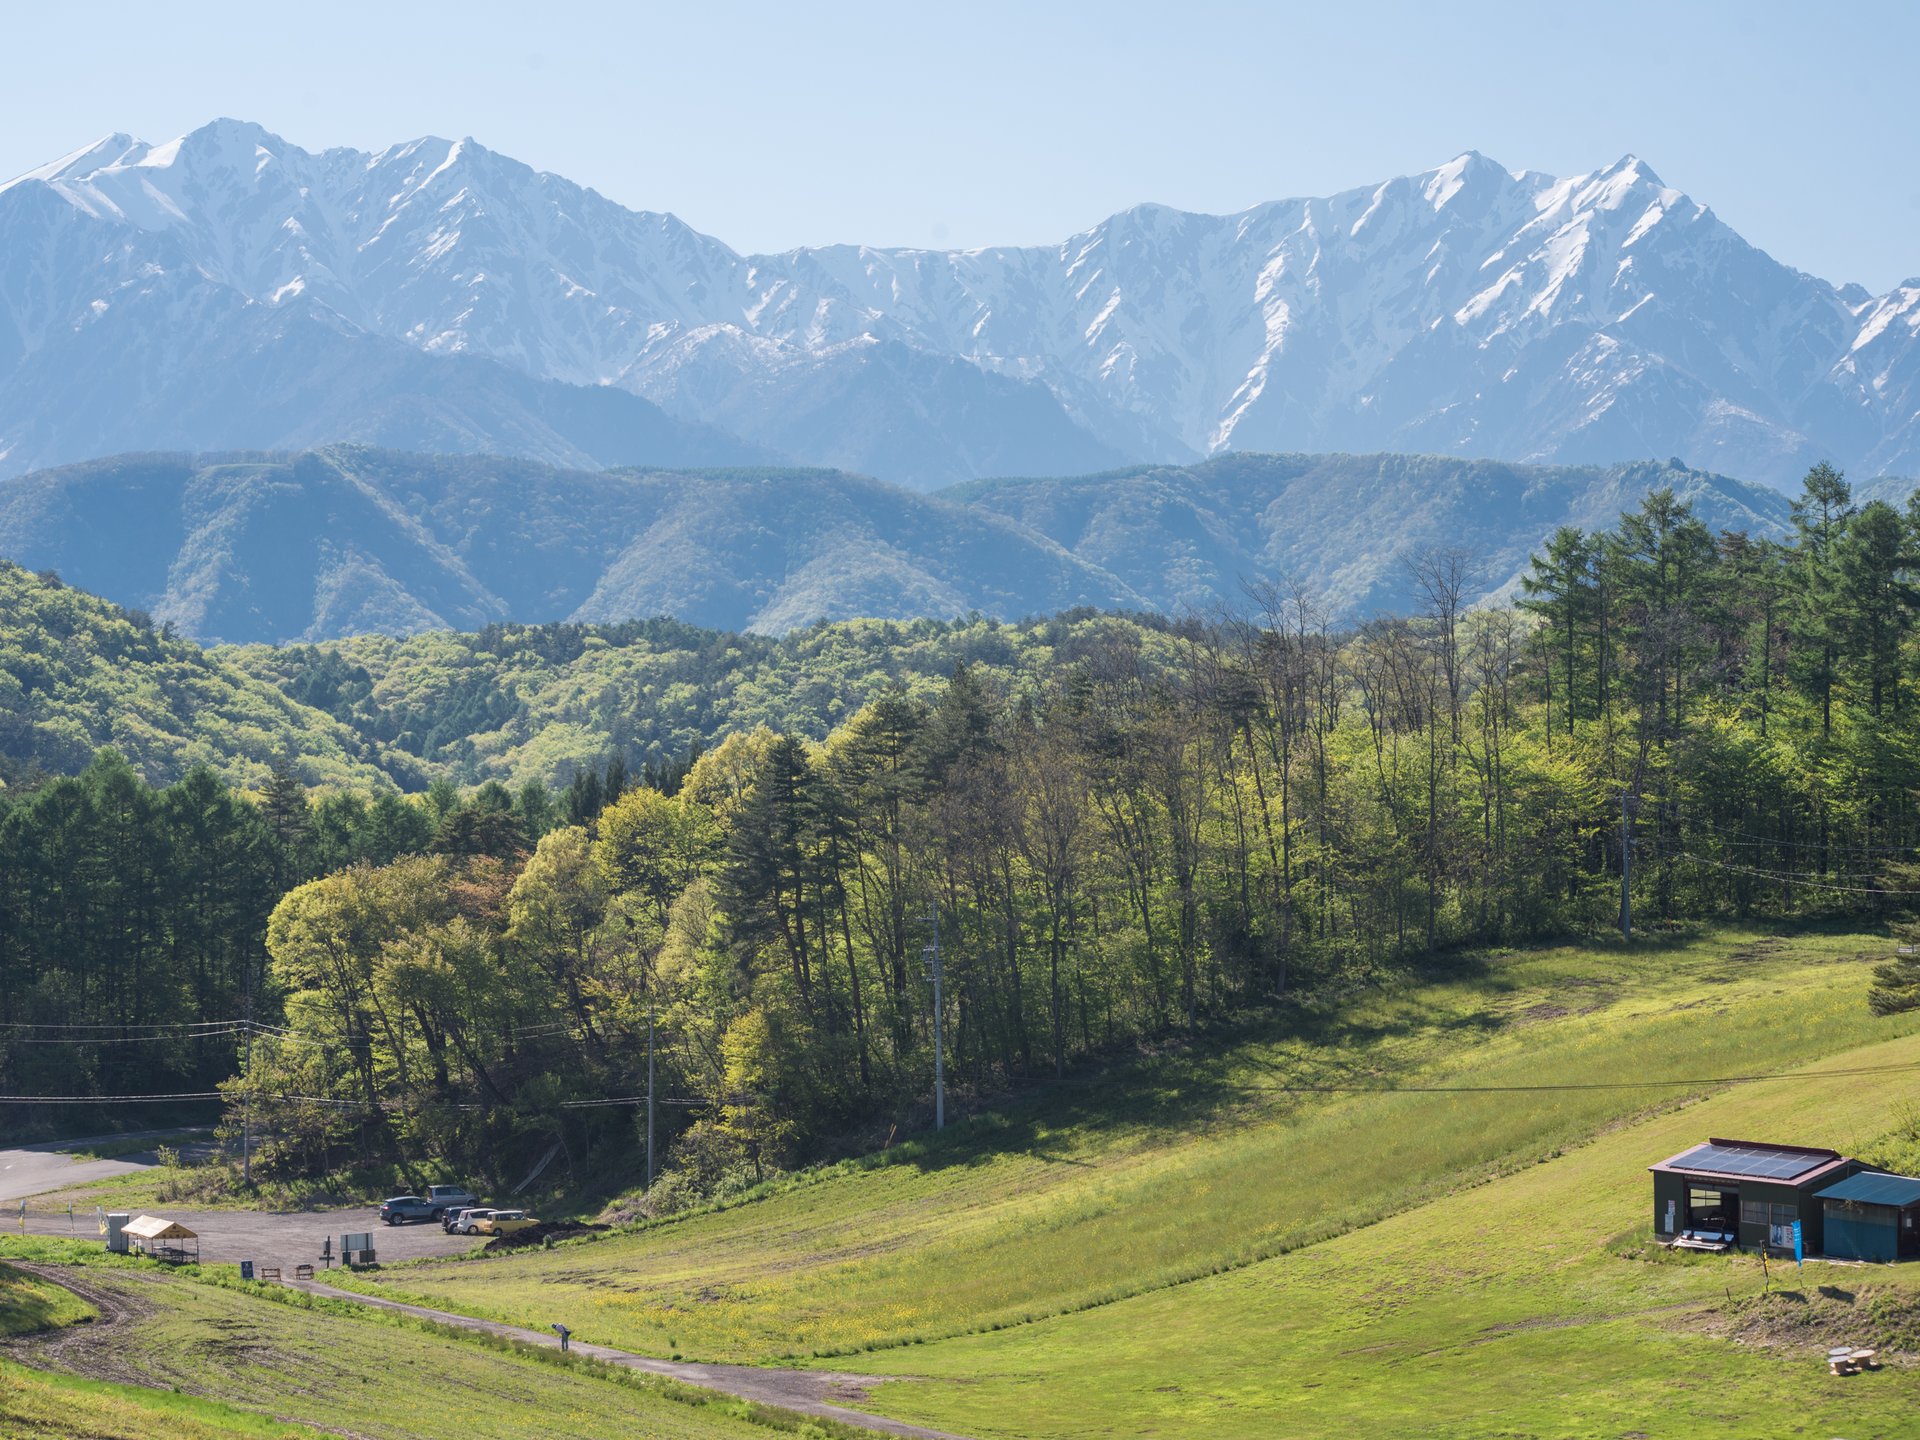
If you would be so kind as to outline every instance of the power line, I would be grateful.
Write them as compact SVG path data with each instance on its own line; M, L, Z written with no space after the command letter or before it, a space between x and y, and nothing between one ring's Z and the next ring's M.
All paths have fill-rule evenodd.
M1695 820L1692 824L1717 836L1736 837L1752 845L1821 850L1830 853L1869 854L1920 855L1920 846L1912 845L1886 846L1867 846L1843 845L1815 840L1799 840L1764 836L1755 832L1717 826L1705 820Z
M1860 886L1837 884L1818 878L1818 872L1796 872L1772 871L1732 864L1681 852L1673 858L1767 881L1838 893L1884 896L1920 896L1920 890L1873 886Z
M0 1038L0 1045L9 1047L33 1045L94 1046L98 1045L166 1043L224 1038L246 1034L240 1026L229 1030L196 1032L184 1035L96 1036L61 1038L30 1037L26 1038Z
M190 1022L164 1022L129 1024L114 1022L54 1023L26 1022L0 1022L0 1030L62 1031L91 1030L164 1032L168 1035L240 1027L249 1023L239 1019L227 1020L206 1020Z
M1221 1087L1244 1093L1375 1094L1488 1094L1627 1091L1649 1088L1705 1088L1783 1080L1859 1078L1920 1072L1920 1061L1880 1065L1763 1072L1720 1076L1672 1078L1650 1077L1619 1081L1522 1083L1485 1085L1465 1084L1298 1083L1236 1084ZM222 1098L222 1091L140 1096L0 1096L0 1103L111 1103ZM254 1094L255 1099L387 1111L401 1108L400 1101L369 1102L332 1097L268 1092ZM688 1106L759 1104L753 1096L731 1096L714 1099L695 1097L656 1097L655 1103ZM644 1105L648 1098L642 1095L561 1102L557 1108L569 1109ZM487 1108L472 1102L453 1102L453 1108L469 1109Z
M0 1104L111 1104L222 1099L222 1091L207 1091L149 1095L76 1096L0 1096Z
M1249 1093L1302 1093L1355 1094L1536 1093L1636 1090L1651 1087L1681 1088L1722 1086L1788 1079L1855 1078L1920 1071L1920 1063L1900 1064L1807 1071L1788 1071L1705 1078L1650 1078L1625 1081L1490 1085L1417 1085L1313 1084L1235 1085L1224 1087Z

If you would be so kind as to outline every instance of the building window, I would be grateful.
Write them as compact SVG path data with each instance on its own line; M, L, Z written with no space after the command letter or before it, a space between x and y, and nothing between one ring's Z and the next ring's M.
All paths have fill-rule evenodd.
M1742 1221L1747 1224L1764 1226L1768 1224L1769 1214L1767 1202L1747 1200L1742 1202Z
M1771 1224L1775 1227L1785 1227L1790 1228L1798 1218L1797 1207L1793 1205L1773 1204L1771 1208Z
M1688 1224L1690 1228L1727 1228L1733 1225L1734 1208L1732 1195L1719 1190L1691 1187L1688 1191Z

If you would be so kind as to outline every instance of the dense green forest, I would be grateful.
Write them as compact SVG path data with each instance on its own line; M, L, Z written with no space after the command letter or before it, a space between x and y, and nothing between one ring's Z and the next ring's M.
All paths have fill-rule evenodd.
M210 766L241 785L259 785L277 762L289 761L308 783L366 785L398 782L420 788L429 777L387 759L349 729L153 622L150 617L65 585L53 573L34 573L0 559L0 783L17 783L30 773L72 774L88 764L96 750L111 746L155 785L176 780L198 765Z
M1172 655L1171 625L1157 617L1076 612L1017 624L976 617L963 621L844 621L797 630L779 638L705 630L665 618L614 625L491 626L474 633L439 632L400 639L372 636L318 646L232 648L212 652L223 662L340 722L394 764L470 785L495 779L516 790L530 780L561 787L614 752L640 764L666 764L731 734L765 725L782 733L822 739L877 694L896 685L918 700L934 700L957 665L966 665L1009 694L1043 689L1052 673L1122 637L1158 666Z
M1084 616L1029 627L835 626L813 633L819 688L797 643L736 638L698 663L739 677L725 708L661 726L700 687L661 681L574 697L586 717L621 716L608 761L579 763L598 735L586 722L547 758L463 793L442 776L424 796L345 786L308 796L284 766L255 801L233 796L204 771L152 792L110 758L77 779L15 788L0 823L0 1020L17 1024L210 1022L255 1005L250 1072L227 1083L271 1119L268 1172L322 1172L371 1155L456 1164L498 1184L554 1146L575 1157L633 1153L645 1077L651 1024L680 1192L795 1164L891 1126L925 1124L933 1054L923 951L938 930L945 967L947 1071L961 1097L1042 1076L1116 1046L1195 1031L1300 997L1370 983L1443 947L1600 929L1618 922L1624 838L1639 919L1903 909L1920 840L1920 648L1915 641L1920 515L1852 501L1844 480L1822 467L1809 476L1786 543L1710 531L1669 492L1655 492L1606 533L1562 529L1541 549L1513 608L1465 606L1463 553L1429 550L1414 567L1419 610L1337 632L1309 593L1260 589L1239 618L1152 624ZM310 704L425 761L444 759L428 717L462 712L467 736L488 733L490 695L375 663L416 641L248 657ZM529 672L552 675L606 636L558 628L438 639L440 677L525 647ZM182 1081L217 1072L213 1059L142 1076L98 1047L68 1046L82 1083ZM7 1089L52 1082L41 1055L2 1043ZM656 626L649 655L687 638Z

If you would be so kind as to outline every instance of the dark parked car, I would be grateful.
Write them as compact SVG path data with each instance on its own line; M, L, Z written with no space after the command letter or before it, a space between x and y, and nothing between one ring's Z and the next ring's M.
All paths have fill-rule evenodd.
M423 1197L409 1195L390 1198L382 1203L379 1213L380 1219L390 1225L399 1225L417 1220L430 1220L436 1217L437 1209L433 1202Z
M478 1199L464 1187L456 1185L434 1185L427 1188L425 1199L432 1208L431 1219L440 1220L448 1213L454 1210L478 1205Z

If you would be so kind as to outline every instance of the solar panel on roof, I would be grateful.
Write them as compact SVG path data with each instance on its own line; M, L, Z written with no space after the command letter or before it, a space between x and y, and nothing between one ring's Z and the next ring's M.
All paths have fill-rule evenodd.
M1746 1146L1725 1146L1708 1143L1698 1146L1672 1162L1675 1169L1711 1171L1727 1174L1750 1176L1756 1179L1791 1179L1827 1163L1827 1157Z

